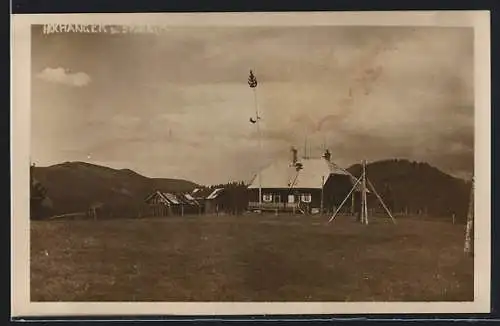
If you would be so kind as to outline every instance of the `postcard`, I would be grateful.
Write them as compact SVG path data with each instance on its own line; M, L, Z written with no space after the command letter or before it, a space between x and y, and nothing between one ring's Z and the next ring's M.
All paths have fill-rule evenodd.
M12 310L14 316L155 315L212 315L418 313L484 313L490 310L490 25L488 11L396 11L390 12L213 13L14 15L12 41Z

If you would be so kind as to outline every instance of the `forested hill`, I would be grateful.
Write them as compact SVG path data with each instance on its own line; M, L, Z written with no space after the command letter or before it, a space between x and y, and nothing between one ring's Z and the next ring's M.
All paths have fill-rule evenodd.
M47 167L34 167L33 176L45 189L51 203L51 209L45 214L60 214L85 211L94 203L103 203L112 208L125 208L143 204L145 197L155 190L169 192L190 191L198 185L186 180L163 178L148 178L129 169L115 169L103 166L82 162L68 162Z
M34 167L33 175L37 182L42 185L49 199L49 207L43 215L51 215L84 211L95 203L104 203L111 209L130 211L135 206L143 204L146 196L155 190L170 192L190 191L200 185L185 180L162 178L149 178L127 169L120 170L82 162L69 162L47 167ZM455 214L458 221L465 221L471 186L470 182L453 177L426 163L420 163L394 159L370 163L367 167L368 178L395 213L424 214L445 218ZM211 186L225 188L229 193L226 200L238 203L238 212L246 206L245 184L241 182L235 182L228 184ZM354 175L359 177L362 167L358 164L347 169Z
M410 214L426 214L437 216L448 217L455 213L458 221L463 221L466 217L471 186L471 182L451 176L426 163L414 162L407 160L394 159L374 162L367 165L367 175L375 187L378 193L392 203L394 213L408 212ZM359 163L347 169L355 176L360 176L362 168Z

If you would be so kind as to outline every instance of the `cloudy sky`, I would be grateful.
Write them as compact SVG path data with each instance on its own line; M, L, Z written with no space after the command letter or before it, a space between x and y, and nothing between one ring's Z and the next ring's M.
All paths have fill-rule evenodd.
M276 159L289 157L290 146L295 145L302 154L306 137L311 156L320 156L325 145L331 150L333 160L346 167L363 159L370 161L395 157L427 162L449 173L464 177L473 170L473 30L468 28L352 27L242 27L174 28L159 35L105 34L41 34L41 27L32 30L32 160L41 166L70 161L85 161L117 168L129 168L147 176L183 178L206 184L250 179L259 167ZM255 113L254 96L247 83L249 69L253 69L258 79L257 100L261 114L263 150L259 151L255 125L248 122Z

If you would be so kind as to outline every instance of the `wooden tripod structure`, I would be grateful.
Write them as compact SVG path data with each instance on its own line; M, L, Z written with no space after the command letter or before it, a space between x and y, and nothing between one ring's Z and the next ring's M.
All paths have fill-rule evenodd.
M343 169L342 170L350 175L355 181L350 191L329 220L328 223L332 222L340 211L349 198L357 188L361 184L361 217L360 219L362 224L368 224L368 210L367 199L368 185L379 201L394 224L396 224L396 221L392 214L386 205L381 197L378 193L373 185L367 177L366 168L366 161L363 160L362 165L362 172L360 177L356 178L350 173L347 170Z

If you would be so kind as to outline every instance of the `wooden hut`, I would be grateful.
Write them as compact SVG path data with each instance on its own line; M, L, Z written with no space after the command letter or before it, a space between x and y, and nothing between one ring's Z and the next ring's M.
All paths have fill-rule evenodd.
M166 193L160 191L156 191L146 197L145 202L152 207L152 212L153 216L170 216L174 214L173 206L176 205L170 201L167 197Z
M214 214L225 213L226 210L229 204L225 198L226 192L224 188L198 188L194 189L191 195L199 204L201 206L201 210L203 214Z
M200 206L198 202L189 194L184 193L180 193L176 194L167 192L162 192L157 190L150 195L145 199L145 202L152 207L152 211L154 216L175 216L173 215L181 216L189 214L198 214L200 211Z
M205 202L205 213L208 214L216 214L225 213L225 211L227 204L223 199L225 191L224 192L224 188L216 188L212 190L212 192L206 197Z

